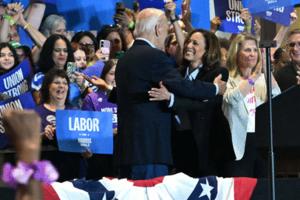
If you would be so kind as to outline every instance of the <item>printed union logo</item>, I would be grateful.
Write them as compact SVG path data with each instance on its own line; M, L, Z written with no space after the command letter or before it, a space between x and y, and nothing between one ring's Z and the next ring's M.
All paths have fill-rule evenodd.
M272 4L277 3L277 0L266 0L264 1L268 4Z
M270 17L271 15L272 17L272 12L270 11L266 11L266 16Z
M237 27L239 31L243 31L244 30L244 26L238 25Z

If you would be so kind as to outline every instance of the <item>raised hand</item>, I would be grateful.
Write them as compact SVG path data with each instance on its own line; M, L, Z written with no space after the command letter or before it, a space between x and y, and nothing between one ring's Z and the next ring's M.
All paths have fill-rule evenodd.
M14 145L16 149L17 155L19 160L30 163L34 161L39 160L41 139L40 134L40 128L41 120L39 116L33 111L23 111L11 110L3 113L3 120L6 131L11 139L11 140Z

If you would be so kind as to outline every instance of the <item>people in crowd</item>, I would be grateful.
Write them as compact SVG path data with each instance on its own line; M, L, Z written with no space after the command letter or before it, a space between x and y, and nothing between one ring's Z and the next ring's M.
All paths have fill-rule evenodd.
M257 39L251 35L244 33L246 34L239 34L232 42L228 52L227 67L229 71L229 77L226 90L223 101L223 108L224 114L228 120L230 127L233 147L236 159L237 160L228 162L225 167L225 176L242 176L253 177L264 176L258 172L263 172L263 162L259 160L255 145L255 115L256 107L266 101L266 83L264 75L262 72L262 59ZM280 89L273 77L272 79L272 94L276 95L280 94Z
M60 174L60 180L70 180L79 177L79 163L80 155L75 153L61 152L57 150L56 127L56 118L55 111L60 110L73 109L68 103L69 87L70 82L66 72L62 69L57 68L53 68L46 73L41 89L41 104L36 107L35 110L41 118L41 134L42 142L44 146L48 146L55 147L55 150L43 151L41 155L42 159L46 159L51 161L58 170Z
M223 67L227 67L226 66L228 51L230 45L230 41L225 38L219 38L220 47L221 55L220 65Z
M91 77L90 82L99 87L98 92L93 92L87 95L84 99L82 107L82 110L98 111L103 112L112 112L112 120L113 124L112 129L115 136L117 133L117 105L108 101L108 94L111 89L116 86L115 83L115 71L117 60L113 59L107 61L104 66L103 71L100 78L96 77ZM87 168L86 179L99 179L105 176L116 176L115 170L116 172L115 167L113 163L113 155L94 155L87 159Z
M50 14L52 15L47 16L43 22L41 27L41 31L46 38L54 34L57 34L67 36L66 25L66 21L64 18L64 17L54 14Z
M61 35L53 34L55 35L52 35L48 38L43 46L41 51L39 60L37 64L38 68L38 72L35 74L32 82L31 85L35 99L37 103L40 102L39 95L39 91L42 85L44 77L44 74L48 72L50 69L55 68L59 69L66 70L67 64L69 62L74 62L74 58L71 45L67 38L65 36Z
M225 89L225 82L221 81L221 76L219 76L213 81L216 85L199 81L191 82L183 79L167 56L163 51L168 29L168 22L166 17L162 11L157 9L148 8L138 12L135 30L136 39L133 45L119 61L116 68L116 74L118 114L118 140L117 144L118 163L120 167L120 177L125 177L135 179L147 179L168 174L168 165L172 165L171 142L171 113L162 108L160 102L149 102L147 96L147 92L152 87L156 87L161 80L169 89L176 94L200 99L205 98L214 97L217 93L222 94ZM216 88L219 88L218 93Z
M280 69L284 67L290 62L290 58L289 54L285 48L277 48L273 55L273 60L272 64L273 68L273 73L276 79L277 74Z
M3 173L2 179L8 184L15 185L16 189L15 198L17 200L24 200L31 199L33 200L42 199L42 182L41 177L45 180L47 179L47 174L55 178L51 181L55 181L57 177L57 173L54 169L54 175L47 164L48 172L46 175L44 172L46 168L38 164L40 160L41 145L41 138L39 135L40 121L41 121L37 114L33 111L10 110L4 113L4 117L3 118L6 130L16 151L16 158L15 156L16 164L15 168L12 164L8 163L4 165L2 173ZM13 170L21 172L23 174L19 177L13 176ZM31 173L35 175L39 173L38 178L34 178ZM38 167L43 170L38 171ZM29 174L29 177L25 177Z
M86 55L84 51L80 49L78 49L74 51L74 60L76 65L79 69L80 71L84 70L87 66L87 62Z
M110 58L116 58L118 55L118 53L125 52L126 50L126 44L120 33L120 31L118 27L108 25L104 25L97 35L97 41L104 40L109 40L111 44L110 53Z
M6 73L12 69L19 63L16 51L9 43L0 43L0 74L2 74Z
M298 83L298 79L297 76L299 76L298 70L299 72L300 64L300 29L295 29L291 31L288 33L287 46L288 51L291 61L286 65L283 68L279 69L276 75L276 79L279 85L281 90L283 91Z
M95 37L91 32L87 31L83 31L76 33L73 37L71 41L71 42L74 49L80 48L81 49L85 52L87 60L87 66L92 66L90 65L96 64L94 63L100 59L98 58L97 58L96 54L95 54L98 49L98 42Z

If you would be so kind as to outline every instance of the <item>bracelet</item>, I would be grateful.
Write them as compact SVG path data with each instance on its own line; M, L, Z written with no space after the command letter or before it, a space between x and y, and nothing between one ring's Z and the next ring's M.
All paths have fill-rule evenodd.
M30 23L26 23L23 28L26 30L27 28L31 26L31 24Z
M28 184L28 183L31 178L38 181L49 184L50 183L57 180L59 176L58 173L54 167L49 161L44 160L42 161L36 161L30 164L20 161L18 162L16 167L12 166L10 163L5 163L3 167L2 181L5 183L10 186L15 187L19 184L25 185Z
M246 79L248 80L249 85L254 86L255 85L255 81L252 79L250 78Z
M8 21L10 25L14 25L16 23L14 19L9 15L7 14L3 14L3 18L7 20L8 20Z
M134 30L135 26L135 25L134 21L131 21L128 25L128 29L130 30Z

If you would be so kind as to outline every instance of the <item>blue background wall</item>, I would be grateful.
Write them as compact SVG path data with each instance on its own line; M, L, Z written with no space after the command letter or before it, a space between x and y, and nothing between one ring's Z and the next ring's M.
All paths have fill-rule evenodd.
M67 20L68 24L68 29L76 31L85 30L99 30L103 24L112 24L113 22L112 16L114 15L116 2L123 2L127 7L132 8L133 0L45 0L47 3L46 15L57 13L64 16ZM210 24L209 21L209 0L193 0L191 4L192 12L192 22L195 27L209 29ZM139 0L141 7L146 7L150 5L161 8L163 4L163 0ZM180 14L182 0L176 0L177 8L176 12ZM27 5L29 0L6 0L3 2L17 2L21 1L25 5Z

